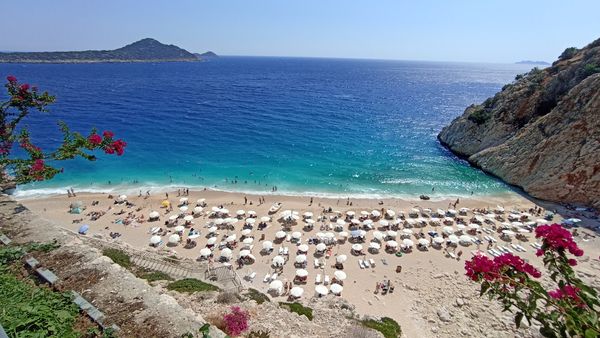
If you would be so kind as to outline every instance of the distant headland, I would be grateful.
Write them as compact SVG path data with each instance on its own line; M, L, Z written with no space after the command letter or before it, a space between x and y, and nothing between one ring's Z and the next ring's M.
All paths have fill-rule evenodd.
M0 53L0 63L87 63L110 62L182 62L200 61L202 58L186 50L174 45L167 45L151 38L146 38L114 50L99 50L52 52L18 52Z
M197 57L204 58L215 58L220 57L217 54L211 51L208 51L204 53L194 53Z
M515 62L515 64L519 64L534 65L544 65L549 66L550 64L549 62L543 61L524 60L523 60L521 61Z

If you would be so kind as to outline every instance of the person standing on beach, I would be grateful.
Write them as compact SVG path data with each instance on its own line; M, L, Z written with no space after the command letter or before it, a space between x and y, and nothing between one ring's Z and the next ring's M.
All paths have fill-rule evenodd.
M247 198L248 197L244 196L244 205L248 204L247 203Z

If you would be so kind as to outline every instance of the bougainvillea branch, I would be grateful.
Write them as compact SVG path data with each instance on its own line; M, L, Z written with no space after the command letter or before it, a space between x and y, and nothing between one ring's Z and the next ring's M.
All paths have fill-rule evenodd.
M80 157L92 161L97 158L91 153L96 150L102 150L108 154L122 155L127 144L121 139L115 139L112 131L104 131L101 136L94 128L86 137L77 132L72 132L65 123L59 121L59 127L63 134L63 141L59 147L53 151L45 151L31 142L29 131L25 128L19 128L19 123L33 111L48 112L47 107L55 101L55 97L46 92L40 92L37 87L24 83L19 83L15 76L8 76L5 85L9 98L6 102L0 103L0 190L14 184L23 184L31 182L51 179L63 170L54 167L55 162ZM25 154L20 156L15 155L16 145L22 150L18 153Z
M535 320L540 326L540 333L546 337L598 337L600 333L599 313L600 305L597 292L578 278L572 267L577 265L576 259L567 257L567 253L580 258L584 253L574 241L570 232L558 224L540 226L536 228L536 237L541 239L543 243L541 249L537 251L537 256L543 256L543 263L551 280L556 285L547 290L537 279L541 277L541 272L515 255L507 254L491 259L485 256L476 256L465 262L466 275L472 280L481 284L480 294L489 296L490 300L497 299L502 303L504 311L515 312L515 322L518 327L524 318L530 323Z

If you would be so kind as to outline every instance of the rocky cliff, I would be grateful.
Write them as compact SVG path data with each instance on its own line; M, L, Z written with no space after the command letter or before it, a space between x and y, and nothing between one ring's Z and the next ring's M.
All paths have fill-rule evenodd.
M499 177L508 183L522 188L532 196L550 201L583 204L600 208L600 38L582 49L568 48L551 66L542 70L535 68L526 74L517 76L513 83L505 85L501 91L481 104L468 107L463 114L442 130L438 136L441 143L460 156L467 158L471 164Z

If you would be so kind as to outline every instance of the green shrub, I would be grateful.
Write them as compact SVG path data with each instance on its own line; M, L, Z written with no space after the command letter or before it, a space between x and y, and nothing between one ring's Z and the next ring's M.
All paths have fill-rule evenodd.
M16 278L4 268L0 268L0 315L0 321L9 337L63 337L67 338L81 336L74 328L79 312L78 307L72 302L69 294L56 293L47 288L43 288Z
M262 330L258 331L250 331L248 335L248 338L270 338L270 332L267 330L263 331Z
M587 77L593 74L598 73L600 72L600 66L594 63L589 63L585 65L583 69L584 77Z
M129 255L123 251L118 249L109 248L103 250L103 255L108 257L115 263L125 268L130 268L132 265L132 263Z
M383 317L379 321L371 319L367 320L364 320L361 322L363 326L376 330L383 334L385 338L396 338L400 337L401 333L401 328L399 324L394 320L388 317Z
M256 301L257 304L261 304L265 302L270 302L270 300L268 296L255 289L251 288L249 288L246 293L245 296L250 299Z
M468 116L468 120L469 120L479 125L483 124L488 120L491 118L491 113L487 112L487 110L482 106L476 106Z
M569 59L573 57L579 50L578 48L574 47L569 47L568 49L567 47L559 57L558 59L561 60Z
M167 274L162 272L156 271L148 271L150 272L145 272L140 274L139 277L148 281L149 282L157 281L160 280L164 280L168 281L173 280L173 278Z
M308 319L312 321L313 317L313 312L312 308L303 306L303 305L297 302L292 303L280 302L280 306L287 309L291 312L297 313L297 314L306 316Z
M197 279L193 278L188 278L180 280L170 283L167 287L167 289L176 291L181 292L189 293L207 291L218 291L219 288L211 284L203 282Z

